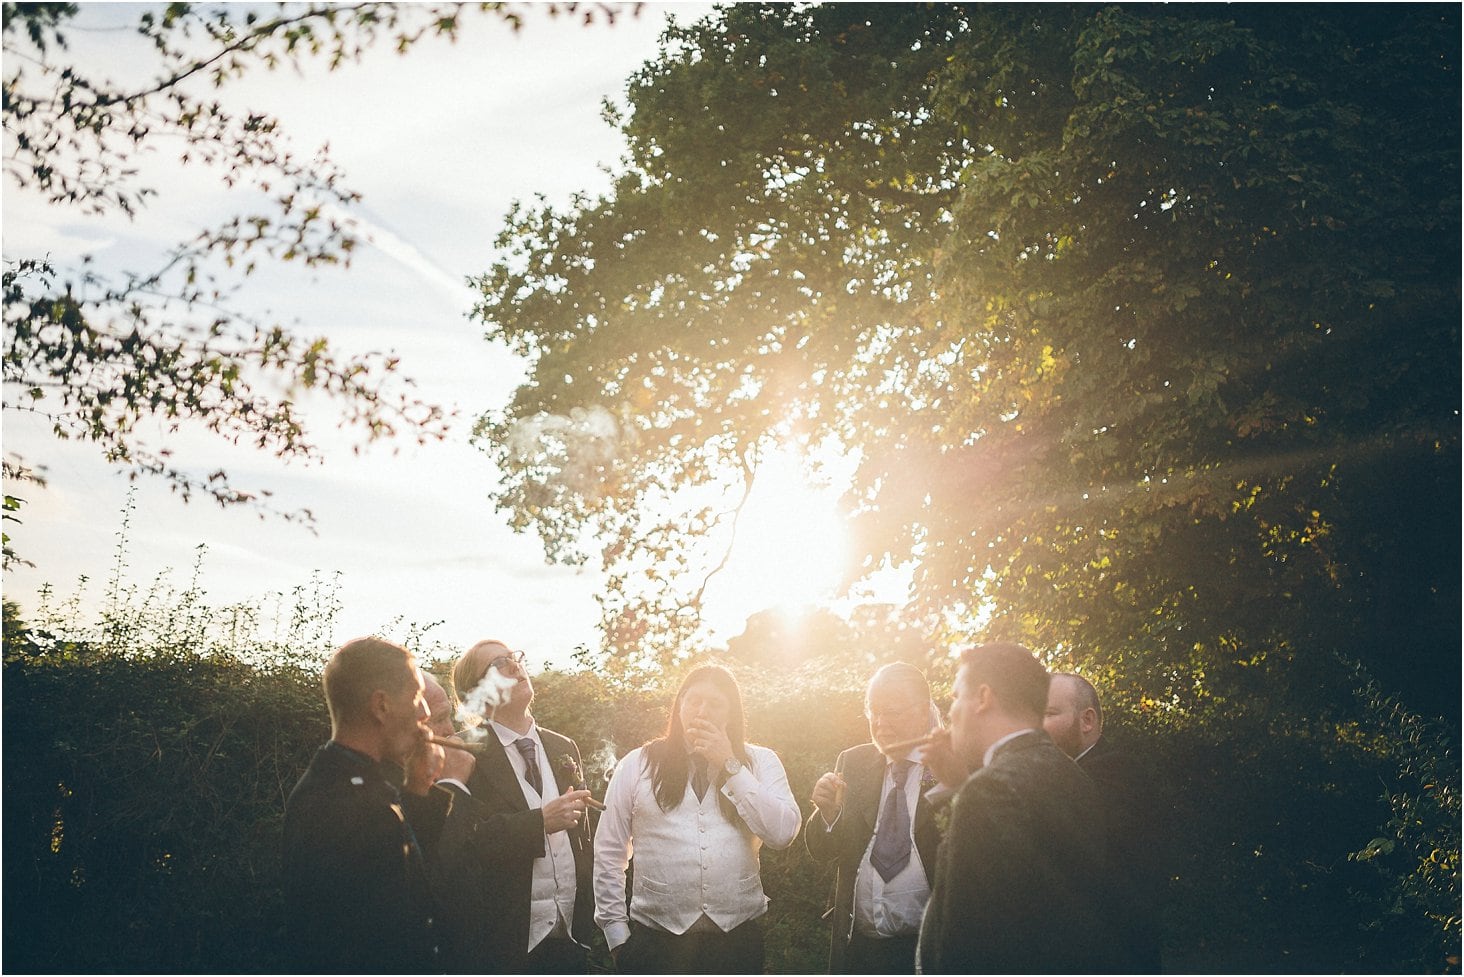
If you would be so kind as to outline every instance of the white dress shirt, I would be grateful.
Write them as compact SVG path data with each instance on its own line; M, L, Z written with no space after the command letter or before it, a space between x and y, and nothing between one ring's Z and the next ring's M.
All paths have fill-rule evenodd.
M573 850L566 831L546 833L546 855L535 860L531 876L528 948L530 952L549 936L570 938L576 893L576 882ZM494 721L490 726L503 745L507 759L517 776L529 809L541 809L546 798L554 796L557 784L552 764L534 723L526 734L520 734ZM534 742L544 796L536 792L527 779L527 765L515 742L525 736Z
M792 795L782 763L772 750L749 744L745 746L751 762L725 781L719 791L734 804L739 817L730 821L719 807L717 791L709 790L700 802L688 783L681 805L664 812L656 800L643 748L632 750L618 765L605 794L606 811L602 814L595 838L595 917L612 950L629 938L628 918L673 934L683 934L704 916L725 932L766 912L767 902L759 875L759 849L765 843L776 849L787 848L797 836L802 815ZM626 867L634 854L633 888L627 910Z
M910 860L900 872L887 882L871 865L871 854L878 835L878 818L882 816L889 793L894 786L893 762L886 763L877 812L876 828L865 851L856 875L854 894L854 928L865 937L887 938L918 933L922 915L930 894L930 885L914 837L915 814L924 767L919 761L919 748L915 748L907 758L914 764L907 773L904 785L910 828Z

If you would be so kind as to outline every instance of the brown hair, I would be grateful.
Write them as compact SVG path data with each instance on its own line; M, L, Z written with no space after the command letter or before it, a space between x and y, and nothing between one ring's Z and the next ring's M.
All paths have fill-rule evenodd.
M371 697L375 691L398 693L415 680L415 658L404 648L373 635L348 641L337 650L325 667L322 681L333 730L355 724L366 718Z
M744 765L752 766L746 747L745 715L739 686L731 672L719 665L701 665L691 670L683 679L672 706L665 734L660 738L647 743L644 750L657 802L664 812L680 805L685 797L691 765L685 744L685 734L680 715L682 701L689 687L698 682L709 682L728 699L729 715L726 731L734 754ZM740 822L730 801L719 793L717 800L728 820L735 824Z
M1050 678L1047 670L1031 651L1018 643L998 642L970 648L962 652L961 665L965 667L972 687L984 684L991 688L1001 706L1011 712L1035 718L1040 722L1045 712Z

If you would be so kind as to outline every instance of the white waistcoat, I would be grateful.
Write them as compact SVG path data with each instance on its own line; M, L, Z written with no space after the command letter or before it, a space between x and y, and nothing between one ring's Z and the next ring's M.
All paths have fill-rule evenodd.
M700 803L689 785L681 805L664 813L657 804L649 777L643 776L636 782L632 812L634 827L634 855L629 916L639 921L680 935L704 913L724 931L763 914L768 906L759 875L760 840L742 823L729 823L718 805L718 791L710 788Z

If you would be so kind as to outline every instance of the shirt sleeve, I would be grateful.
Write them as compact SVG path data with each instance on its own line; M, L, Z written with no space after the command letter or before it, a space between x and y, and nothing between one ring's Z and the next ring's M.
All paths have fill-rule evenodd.
M749 747L756 770L746 765L722 784L722 792L731 800L750 830L766 844L775 849L786 849L796 839L801 823L801 811L792 794L784 768L776 753L765 748Z
M618 764L605 793L605 811L601 814L594 841L594 863L593 884L595 903L595 922L604 932L608 947L612 950L624 943L629 936L626 890L626 870L632 854L631 814L634 796L643 768L641 752L635 751Z

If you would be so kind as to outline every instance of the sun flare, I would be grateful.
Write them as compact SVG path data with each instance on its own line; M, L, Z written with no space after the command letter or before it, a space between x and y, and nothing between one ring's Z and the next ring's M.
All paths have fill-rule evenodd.
M838 486L815 484L804 475L798 454L787 448L765 458L758 467L751 492L736 525L736 535L726 567L712 579L707 592L706 621L722 637L738 634L749 615L770 608L795 608L828 603L842 577L849 546L848 531L837 510Z

